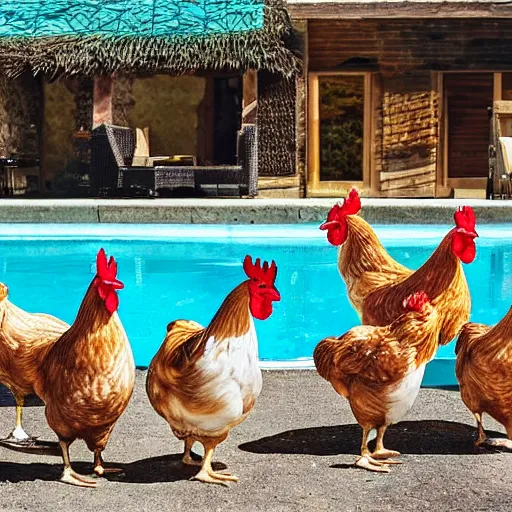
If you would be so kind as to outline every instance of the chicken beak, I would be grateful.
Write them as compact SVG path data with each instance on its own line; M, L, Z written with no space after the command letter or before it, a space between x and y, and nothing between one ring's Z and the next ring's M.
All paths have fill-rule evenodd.
M122 289L124 288L124 284L120 281L116 279L113 282L113 288L116 289Z
M112 279L114 280L102 280L103 284L110 286L115 290L124 288L124 284L120 281L116 279Z
M322 230L327 230L330 228L337 226L339 223L336 221L328 221L320 225L319 229Z
M281 297L279 292L275 287L271 289L270 288L268 295L269 299L272 301L280 301L281 299Z

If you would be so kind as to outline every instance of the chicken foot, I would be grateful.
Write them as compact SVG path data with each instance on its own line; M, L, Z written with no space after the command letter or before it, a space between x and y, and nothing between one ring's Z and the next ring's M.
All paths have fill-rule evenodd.
M373 459L384 460L386 464L401 464L401 461L388 460L392 457L397 457L401 455L400 452L386 449L383 442L384 435L387 428L387 426L383 426L378 428L376 442L376 448L371 455Z
M363 428L363 433L361 447L361 454L358 458L355 463L356 466L370 471L379 472L383 472L387 473L390 472L389 465L385 462L381 462L373 458L367 446L368 442L368 436L372 428Z
M22 426L22 418L24 402L24 396L21 396L13 392L16 402L16 420L15 427L6 439L12 442L25 443L28 441L37 439L29 436L24 430Z
M64 465L64 470L60 480L62 482L77 486L84 487L94 488L97 486L97 482L89 478L79 474L74 471L71 466L69 454L69 450L70 442L64 441L59 439L59 443L61 448Z
M482 413L474 413L475 418L477 422L478 436L475 442L475 446L480 447L498 449L504 449L508 451L512 451L512 440L505 438L488 438L484 430L482 420ZM508 428L507 432L510 438L512 432L512 428Z
M182 459L182 463L186 465L202 466L202 462L203 461L192 458L192 447L194 443L193 439L188 438L184 440L185 445L184 448L184 453Z
M208 442L206 441L202 441L205 451L201 469L198 474L191 478L193 480L197 480L205 483L220 484L218 485L228 486L228 481L238 482L238 478L235 476L228 473L219 473L214 471L211 464L214 451L218 443L217 440Z
M96 449L94 452L94 473L100 477L107 473L114 474L122 473L124 471L119 468L104 468L104 462L101 455L102 449Z

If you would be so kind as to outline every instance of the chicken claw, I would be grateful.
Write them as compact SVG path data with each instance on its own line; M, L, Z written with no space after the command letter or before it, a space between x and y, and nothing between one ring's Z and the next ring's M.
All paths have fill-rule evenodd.
M389 473L390 469L387 463L380 462L374 459L368 455L363 455L358 458L355 463L356 466L371 471L378 472L382 472Z
M385 464L402 464L402 461L397 461L391 460L391 457L397 457L401 455L400 452L392 450L384 449L379 449L374 451L370 456L374 459L381 460L385 460Z
M96 475L101 477L105 474L116 474L123 473L123 469L113 467L105 468L104 466L104 462L101 455L101 450L95 450L95 463L94 472Z
M228 474L217 473L213 471L207 472L203 467L198 474L191 478L191 480L196 480L200 481L204 483L208 483L217 484L229 487L228 482L230 481L234 482L238 482L238 478L234 475Z
M62 482L77 486L84 487L93 488L97 487L97 482L91 479L77 473L70 467L66 467L63 472L62 476L60 480Z
M512 451L512 440L511 440L504 438L487 438L481 445L481 446L493 448L498 449L503 449L507 451Z

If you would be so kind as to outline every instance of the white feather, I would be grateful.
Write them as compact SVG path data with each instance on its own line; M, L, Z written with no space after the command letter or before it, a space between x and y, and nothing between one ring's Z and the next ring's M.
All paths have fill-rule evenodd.
M417 367L413 367L400 382L396 384L388 394L387 398L388 404L388 410L386 419L389 424L396 423L407 414L413 405L419 392L425 369L425 363Z
M186 430L191 429L211 433L217 432L242 419L244 398L250 397L255 400L260 394L262 387L262 376L259 366L258 345L254 323L251 316L249 332L241 337L235 337L216 342L213 336L208 339L203 357L197 361L196 366L202 377L202 383L198 392L209 397L213 401L222 404L221 411L214 414L199 414L189 411L186 403L182 403L175 397L171 398L172 415Z

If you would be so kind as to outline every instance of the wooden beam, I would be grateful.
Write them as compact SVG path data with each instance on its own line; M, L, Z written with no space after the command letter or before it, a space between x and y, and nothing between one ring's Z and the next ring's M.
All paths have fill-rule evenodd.
M94 78L93 99L93 128L94 128L103 123L109 124L113 124L113 112L112 107L113 91L114 89L112 76L108 76L97 76Z
M292 18L301 19L364 19L433 18L512 18L512 4L496 2L430 2L426 1L420 2L412 2L398 1L358 3L312 1L294 2L288 1L288 10Z
M375 73L371 75L371 114L372 118L371 125L370 142L371 146L370 167L369 171L370 175L370 188L372 196L378 197L381 187L380 182L380 178L382 170L382 144L383 140L382 123L382 96L383 92L381 75Z
M242 112L242 124L256 124L258 89L258 80L257 71L253 70L248 70L243 76L243 89Z

